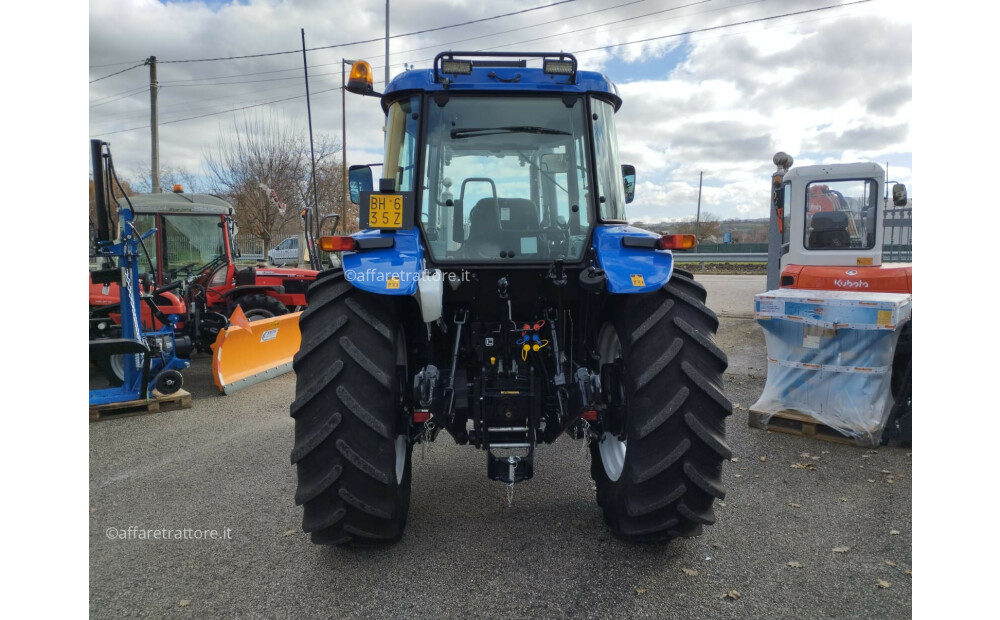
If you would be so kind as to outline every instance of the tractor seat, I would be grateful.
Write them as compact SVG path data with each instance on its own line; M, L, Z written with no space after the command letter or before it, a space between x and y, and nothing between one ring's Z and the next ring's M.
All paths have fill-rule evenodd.
M500 251L504 249L505 231L536 231L539 227L537 208L531 200L518 198L483 198L476 203L469 215L469 237L463 245L461 255L465 258L476 259L499 258Z
M807 249L837 249L850 247L850 236L848 232L848 217L846 213L839 211L822 211L813 214L810 224Z

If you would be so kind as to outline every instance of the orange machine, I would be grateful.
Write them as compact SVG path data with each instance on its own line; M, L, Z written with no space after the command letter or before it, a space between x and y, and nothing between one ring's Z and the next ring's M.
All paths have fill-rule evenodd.
M792 157L780 152L774 157L779 170L774 175L774 197L780 237L780 258L770 257L768 289L774 288L773 271L780 269L780 287L815 290L851 290L875 292L912 293L912 265L908 263L883 263L887 201L881 198L885 187L885 173L879 165L871 163L832 164L791 168ZM897 183L893 188L893 205L901 208L907 204L906 188Z
M891 205L888 200L886 173L879 165L871 163L828 164L792 168L793 159L785 153L777 153L773 160L777 168L772 178L772 218L767 289L796 289L816 291L846 291L912 294L912 263L884 262L887 249L905 247L899 254L909 257L911 219L905 185L893 184ZM891 388L894 404L882 439L909 443L911 435L911 399L912 321L907 321L901 328L893 351Z

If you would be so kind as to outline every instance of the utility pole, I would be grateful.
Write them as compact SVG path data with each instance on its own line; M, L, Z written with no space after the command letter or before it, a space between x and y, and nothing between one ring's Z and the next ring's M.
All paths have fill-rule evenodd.
M343 199L342 206L340 211L341 217L338 224L342 233L346 230L346 223L347 205L350 204L349 183L348 174L346 141L346 93L345 66L349 65L353 65L353 61L342 58L342 82L341 86L342 102L342 162L343 184Z
M311 106L309 88L308 74L304 28L301 28L303 62L307 107L307 111L312 169L312 180L314 199L314 214L319 217L318 193L313 134L311 118Z
M703 172L699 172L699 190L697 208L696 221L696 225L695 232L696 240L700 237L699 233L700 229L700 207L702 192L702 186Z
M385 80L382 89L383 93L388 84L390 72L389 65L389 22L390 24L389 15L389 0L386 0L386 11L385 28L386 32L385 37Z
M147 59L146 63L150 68L150 90L151 112L151 189L152 193L161 193L159 173L158 135L157 92L158 88L156 72L156 57L152 56Z

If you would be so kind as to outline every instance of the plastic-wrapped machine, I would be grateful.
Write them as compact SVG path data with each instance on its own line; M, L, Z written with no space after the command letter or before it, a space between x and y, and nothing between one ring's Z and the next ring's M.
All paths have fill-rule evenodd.
M768 365L766 384L760 398L751 408L751 415L759 415L765 425L776 414L803 414L862 443L874 444L879 440L893 403L890 385L893 353L902 325L911 317L912 299L911 294L779 289L755 295L755 318L765 331Z

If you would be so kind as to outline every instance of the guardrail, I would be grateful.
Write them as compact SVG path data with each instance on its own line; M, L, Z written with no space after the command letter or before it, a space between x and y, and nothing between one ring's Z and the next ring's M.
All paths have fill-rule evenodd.
M698 253L676 252L673 255L676 263L697 263L701 264L712 263L767 263L767 253ZM912 246L906 246L887 246L883 254L883 263L912 262Z
M767 263L767 253L687 253L677 252L673 254L675 263Z

